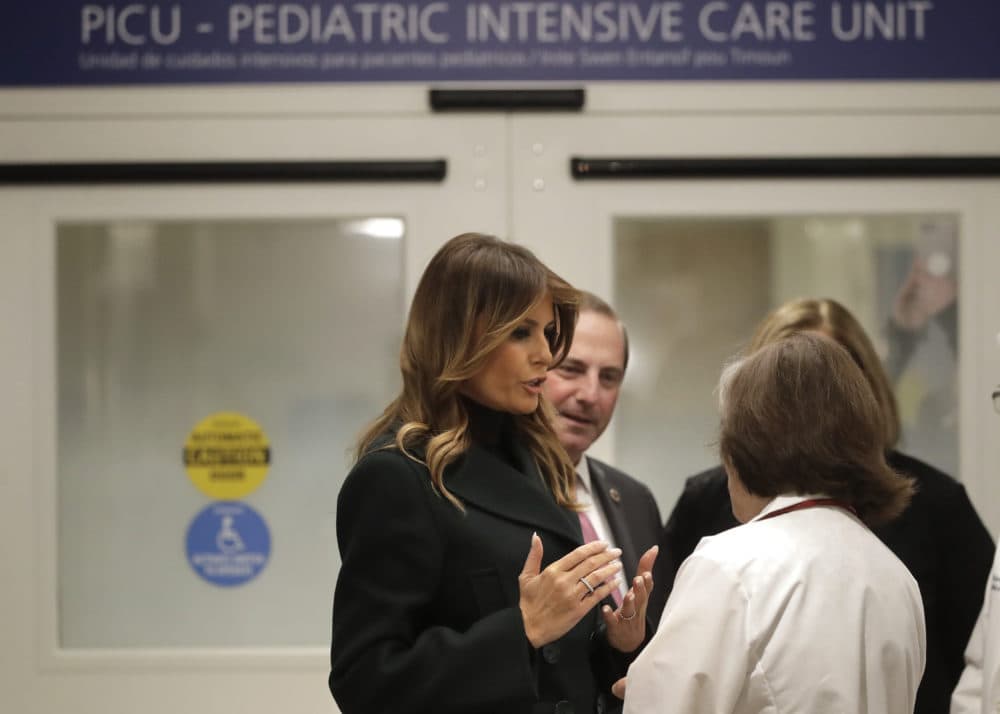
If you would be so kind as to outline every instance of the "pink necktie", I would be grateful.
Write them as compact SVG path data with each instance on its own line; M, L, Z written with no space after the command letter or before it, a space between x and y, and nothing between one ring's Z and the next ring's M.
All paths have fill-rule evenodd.
M591 521L584 511L578 513L584 542L588 543L599 539L594 527ZM622 597L619 587L615 586L612 590L611 595L617 605L621 607Z

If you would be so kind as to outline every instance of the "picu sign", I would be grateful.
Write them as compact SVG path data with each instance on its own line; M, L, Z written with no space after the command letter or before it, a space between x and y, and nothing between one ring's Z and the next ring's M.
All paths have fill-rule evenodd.
M280 4L262 3L258 4L236 3L229 6L222 23L206 20L197 22L189 29L200 34L214 34L220 25L222 34L231 45L246 41L264 45L306 42L323 43L335 41L370 43L377 42L425 42L441 44L449 40L448 34L433 29L432 18L448 11L447 3L437 2L422 7L418 5L359 3L352 6L287 3ZM134 47L150 43L166 47L178 43L185 29L182 5L170 6L132 4L119 8L113 5L86 5L81 8L81 41L84 46L101 42L110 46L120 42Z
M759 41L814 42L824 26L839 42L924 40L935 5L929 0L829 2L827 23L819 23L817 2L771 0L762 3L715 0L694 7L680 0L642 4L635 2L543 2L467 3L459 10L447 2L413 3L234 3L227 6L221 19L203 11L187 24L182 4L82 5L80 12L81 45L172 46L183 40L184 32L222 37L229 46L250 43L262 46L312 44L446 45L454 41L455 15L461 15L461 42L472 44L535 44L682 43L693 33L707 42Z
M1000 25L1000 3L996 0L749 0L211 0L50 0L20 4L17 21L0 24L0 86L302 82L418 82L703 80L1000 79L1000 58L994 29Z

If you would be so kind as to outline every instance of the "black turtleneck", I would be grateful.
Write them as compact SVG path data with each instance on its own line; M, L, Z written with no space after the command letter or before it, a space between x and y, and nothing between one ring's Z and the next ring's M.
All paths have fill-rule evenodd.
M469 431L473 442L517 470L524 471L524 466L517 457L517 451L514 447L515 431L512 414L495 410L463 396L462 400L469 417Z

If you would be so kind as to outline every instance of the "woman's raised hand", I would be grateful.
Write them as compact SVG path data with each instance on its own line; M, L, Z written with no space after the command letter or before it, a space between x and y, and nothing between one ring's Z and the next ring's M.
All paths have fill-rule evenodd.
M543 550L541 539L533 533L530 550L519 578L520 607L528 640L536 649L562 637L587 613L620 584L617 574L623 568L618 559L621 553L620 548L609 549L607 543L596 541L583 545L541 570Z
M606 606L601 611L607 627L608 642L621 652L632 652L640 646L645 638L646 612L649 598L653 585L651 572L658 553L658 546L653 546L643 554L638 563L638 573L633 580L632 586L626 594L617 612Z

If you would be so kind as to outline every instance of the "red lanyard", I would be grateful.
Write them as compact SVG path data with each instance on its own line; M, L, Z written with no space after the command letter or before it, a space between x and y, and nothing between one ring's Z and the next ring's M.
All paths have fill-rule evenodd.
M815 498L813 499L807 499L780 509L771 512L764 515L757 519L759 521L785 514L794 511L823 506L831 506L840 508L848 511L857 517L858 513L854 507L845 501L839 499L829 498Z

